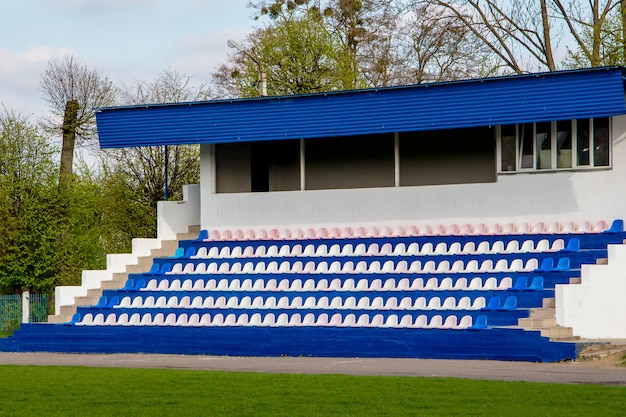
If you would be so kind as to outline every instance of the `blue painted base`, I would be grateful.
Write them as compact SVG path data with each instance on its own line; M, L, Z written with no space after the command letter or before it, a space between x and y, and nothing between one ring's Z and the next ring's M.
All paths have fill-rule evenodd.
M0 341L0 351L29 352L42 351L72 353L145 353L256 356L369 357L455 359L476 359L551 362L576 359L576 345L572 343L550 342L536 331L498 328L475 330L396 329L386 328L280 327L86 327L67 325L37 324L24 324L13 336Z

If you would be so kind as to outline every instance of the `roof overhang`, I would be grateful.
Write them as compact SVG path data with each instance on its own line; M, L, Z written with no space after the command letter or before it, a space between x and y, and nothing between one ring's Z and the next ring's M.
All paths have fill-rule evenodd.
M504 125L510 124L611 116L626 114L624 86L624 67L607 67L590 69L530 74L441 83L303 95L124 107L97 108L96 115L100 146L104 148L189 144L204 144L232 142L319 138Z

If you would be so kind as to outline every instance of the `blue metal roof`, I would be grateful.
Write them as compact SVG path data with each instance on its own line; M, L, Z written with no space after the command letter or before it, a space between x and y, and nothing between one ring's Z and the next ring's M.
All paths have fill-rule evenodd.
M162 145L193 144L331 137L503 125L509 124L610 116L626 114L624 83L624 67L611 67L580 70L555 72L409 86L291 96L122 107L97 109L96 116L101 148Z

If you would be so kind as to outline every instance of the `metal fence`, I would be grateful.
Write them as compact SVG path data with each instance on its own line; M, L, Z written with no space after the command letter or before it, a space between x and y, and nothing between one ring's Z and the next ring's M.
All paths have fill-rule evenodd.
M17 329L22 321L22 295L0 295L0 332L8 332ZM48 302L48 294L29 294L30 304L29 321L34 323L47 321Z

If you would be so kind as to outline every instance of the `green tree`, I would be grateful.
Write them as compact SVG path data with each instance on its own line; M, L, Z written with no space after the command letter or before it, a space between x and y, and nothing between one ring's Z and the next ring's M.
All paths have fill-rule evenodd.
M213 76L219 95L223 97L250 97L258 95L258 62L267 74L267 89L269 95L286 95L352 89L365 86L346 47L333 32L333 28L328 25L322 10L317 6L306 1L294 2L276 1L268 6L256 5L260 17L268 17L270 21L263 27L255 30L243 43L244 52L239 51L230 56L228 63L220 66Z

